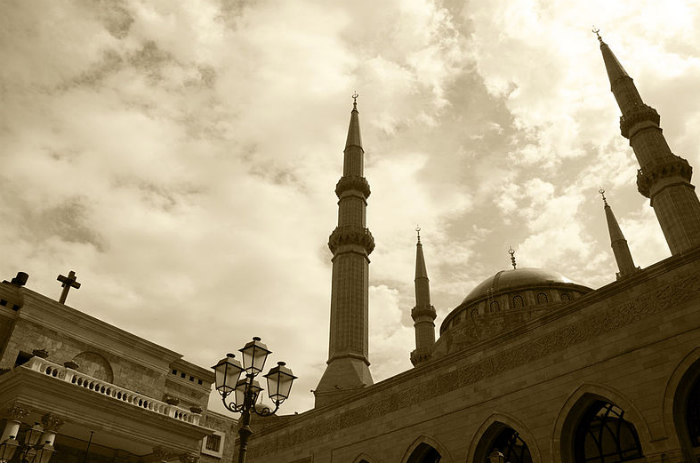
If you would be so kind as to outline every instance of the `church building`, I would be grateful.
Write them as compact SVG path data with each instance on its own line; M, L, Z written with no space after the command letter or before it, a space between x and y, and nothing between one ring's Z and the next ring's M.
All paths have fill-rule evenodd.
M206 410L215 372L184 360L182 355L94 318L65 304L69 290L80 287L74 272L58 278L63 284L63 292L58 302L27 288L28 274L21 272L10 281L0 282L0 463L216 463L230 460L233 454L236 426L235 419Z
M629 142L639 163L637 182L639 192L650 200L672 256L643 269L637 267L606 197L602 204L619 273L597 290L573 282L552 269L520 268L513 257L512 269L498 271L471 290L443 321L436 339L428 276L429 252L417 236L414 319L416 347L410 355L414 368L374 385L369 366L368 317L369 258L375 244L364 217L370 188L363 174L363 148L356 100L351 113L342 175L334 190L339 199L338 224L328 240L333 257L329 352L326 369L315 391L315 409L260 425L250 443L248 462L263 463L616 463L625 461L667 463L700 461L700 203L691 182L692 169L686 160L672 153L663 135L658 112L643 101L633 81L605 42L598 36L603 60L620 113L620 132Z

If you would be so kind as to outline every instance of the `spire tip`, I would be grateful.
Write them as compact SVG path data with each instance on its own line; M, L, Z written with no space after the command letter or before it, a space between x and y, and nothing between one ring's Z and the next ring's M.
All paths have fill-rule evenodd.
M420 235L421 227L418 225L417 225L415 230L417 233L417 241L419 245L421 243L420 239Z
M592 31L592 32L596 34L598 39L601 44L603 44L603 42L602 38L599 33L600 33L600 29L593 26Z
M511 258L511 266L512 264L514 271L516 268L516 260L514 256L515 252L515 250L510 245L508 252L510 254Z
M608 206L607 200L605 196L605 191L602 187L601 189L600 187L599 192L601 195L604 202L605 206Z
M356 110L357 108L357 99L359 96L359 95L355 90L352 96L353 100L353 109Z

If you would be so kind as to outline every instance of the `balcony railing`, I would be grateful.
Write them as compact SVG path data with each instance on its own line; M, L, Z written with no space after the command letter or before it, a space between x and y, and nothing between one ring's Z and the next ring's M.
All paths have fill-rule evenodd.
M51 362L36 356L22 366L46 375L72 384L83 389L153 412L195 425L199 424L201 415L179 407L165 403L138 393L95 378L77 371Z

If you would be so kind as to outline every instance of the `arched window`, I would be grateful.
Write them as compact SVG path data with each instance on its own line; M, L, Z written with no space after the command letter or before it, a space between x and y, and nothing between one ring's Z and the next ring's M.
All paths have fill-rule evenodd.
M511 428L505 428L496 438L493 443L490 451L486 454L490 455L495 451L500 452L504 457L504 462L511 463L532 463L532 458L527 445L519 436L518 432ZM488 455L484 463L491 463Z
M595 401L589 408L583 416L576 430L574 441L574 455L576 463L617 463L637 459L643 457L637 432L633 425L624 419L624 411L613 404L601 401Z
M570 301L570 297L568 293L563 293L562 292L561 297L562 302L567 303L571 302Z
M479 315L479 310L478 308L474 308L473 310L472 308L471 315L472 319L474 319L478 317Z
M410 457L407 461L407 463L439 463L441 459L441 455L436 449L429 445L422 442L412 453Z
M537 303L540 304L545 304L548 302L548 298L546 294L544 293L539 293L537 296Z
M498 301L492 301L490 304L490 312L493 313L497 312L501 309L500 308Z
M517 295L513 297L513 307L517 309L518 308L522 308L524 307L524 303L523 298L519 295Z
M695 448L700 447L700 377L693 382L688 398L686 412L685 410L687 427L692 447Z

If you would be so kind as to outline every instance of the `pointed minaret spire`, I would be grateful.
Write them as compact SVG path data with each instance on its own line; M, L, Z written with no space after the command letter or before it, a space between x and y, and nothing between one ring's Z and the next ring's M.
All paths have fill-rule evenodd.
M638 170L637 185L640 193L649 198L672 254L682 253L700 245L700 202L690 181L692 176L692 168L686 160L672 153L664 137L660 125L660 117L656 110L644 103L634 83L605 42L600 38L599 30L593 29L599 39L601 51L613 93L621 111L620 126L622 135L628 138L641 168Z
M315 391L316 406L325 406L374 383L369 370L368 349L368 319L369 255L374 249L374 240L365 223L367 199L370 194L369 184L363 176L363 162L364 152L360 136L359 115L355 93L344 156L343 174L334 190L339 200L338 225L330 236L328 245L333 254L329 354L326 369Z
M435 343L435 332L434 321L436 317L436 310L431 304L429 282L420 235L421 227L416 227L417 237L415 279L414 279L416 306L411 310L411 315L414 321L416 348L411 354L411 362L416 366L429 360Z
M599 191L602 197L604 203L604 207L612 248L619 271L616 275L618 279L632 275L640 269L635 265L626 240L620 228L611 208L607 202L605 195L605 191L601 188Z

